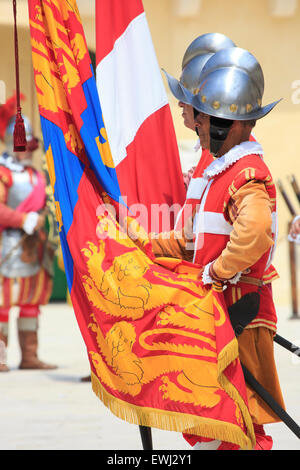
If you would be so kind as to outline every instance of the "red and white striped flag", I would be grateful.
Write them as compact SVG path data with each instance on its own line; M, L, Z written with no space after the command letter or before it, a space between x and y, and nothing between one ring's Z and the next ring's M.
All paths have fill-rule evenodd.
M148 225L151 218L151 209L157 212L157 205L180 205L184 202L185 194L179 154L172 118L160 70L153 45L143 5L141 0L96 0L96 37L97 85L107 133L122 195L126 197L128 206L135 204L144 204L148 211ZM152 217L151 227L147 227L149 232L161 229L157 224L157 217Z

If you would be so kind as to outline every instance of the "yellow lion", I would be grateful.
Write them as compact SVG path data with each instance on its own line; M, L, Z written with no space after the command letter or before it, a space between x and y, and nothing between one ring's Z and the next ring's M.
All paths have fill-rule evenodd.
M160 378L160 384L157 391L162 394L162 398L209 407L214 407L220 402L220 396L217 392L220 388L217 378L217 365L199 358L162 354L144 357L139 357L131 350L136 341L136 335L134 326L124 321L116 323L104 336L96 321L96 317L92 314L93 321L89 326L96 334L97 343L99 348L99 352L91 351L89 352L97 374L103 383L113 390L134 396L140 393L143 385ZM177 372L176 379L172 380L167 376L171 372ZM204 356L205 351L201 351ZM187 353L191 351L187 349Z
M145 311L164 305L178 305L184 310L184 314L178 312L168 313L169 321L171 317L176 318L178 326L189 323L194 324L195 318L199 329L207 328L207 315L212 315L201 308L201 300L206 293L200 285L184 278L171 279L170 272L156 269L157 265L125 234L121 232L117 224L108 216L100 217L100 223L97 227L97 234L103 237L99 239L98 246L91 242L87 243L87 248L81 249L87 261L88 275L83 276L83 284L88 298L92 305L108 314L133 320L143 317ZM110 267L106 269L103 268L103 262L106 256L106 237L116 240L122 246L128 248L127 252L113 258ZM151 269L152 281L150 282L146 275ZM213 322L209 322L213 327L208 333L214 334ZM223 315L221 322L226 319ZM181 286L188 289L180 289ZM194 290L189 292L190 288Z
M89 242L82 252L86 259L88 274L83 277L84 288L91 305L108 315L125 320L116 322L108 332L104 335L97 321L97 310L91 316L93 321L89 326L96 334L99 351L88 351L101 382L112 389L135 396L141 392L143 385L160 378L159 392L163 398L212 407L219 403L220 397L217 391L221 389L217 379L217 364L211 360L216 359L215 324L213 315L205 305L212 301L200 285L189 280L187 276L177 277L176 282L169 271L160 269L144 252L143 248L147 242L147 237L136 223L130 225L130 235L138 234L137 243L131 240L110 215L106 212L105 216L100 214L97 230L99 238L98 244ZM148 317L151 324L137 339L134 325L128 321L139 319L159 306L158 314ZM106 250L107 237L117 241L124 252L108 261ZM154 351L152 355L148 352L147 356L140 357L136 354L135 345L143 350ZM180 341L161 341L163 332L172 338L176 337ZM174 371L173 380L167 375ZM225 319L220 311L220 322Z

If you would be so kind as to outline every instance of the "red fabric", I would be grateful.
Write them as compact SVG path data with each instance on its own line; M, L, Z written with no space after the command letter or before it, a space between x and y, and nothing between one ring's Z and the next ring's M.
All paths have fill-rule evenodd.
M144 12L143 5L141 0L128 0L124 1L116 0L103 0L99 1L96 1L96 19L97 23L96 32L96 59L97 65L106 55L110 53L113 48L115 41L123 34L127 27L133 19Z
M264 319L276 323L277 319L276 312L272 296L272 289L270 284L262 288L261 294L260 311L258 316L259 320ZM222 247L218 246L218 241L221 237L217 235L211 235L210 242L203 247L202 254L203 256L201 264L206 264L213 259L222 251ZM257 443L254 449L257 450L271 450L273 443L271 436L266 436L263 427L263 426L254 425ZM224 200L222 197L229 186L231 182L229 179L229 181L219 185L217 189L214 193L216 197L220 199L219 204L221 213L223 209ZM183 434L183 437L193 448L197 442L207 442L210 440L205 438L187 434ZM237 288L234 286L229 286L223 293L227 307L233 303L232 294L232 290ZM205 163L200 161L194 173L193 177L198 178L202 177L205 167ZM239 447L234 444L223 441L218 450L237 450ZM257 287L243 284L238 284L238 287L241 288L241 295L254 290L257 290ZM215 199L207 210L215 211L216 202ZM212 255L211 251L217 247L216 253ZM243 184L240 175L239 177L239 185ZM264 177L270 176L267 170ZM200 202L191 200L189 203L195 203ZM263 261L265 262L269 255L266 255ZM270 197L275 197L275 194L271 193ZM206 156L208 163L209 165L209 156ZM240 187L235 182L235 188ZM253 270L250 275L253 276ZM272 188L273 192L276 188ZM254 138L249 140L255 140ZM269 268L269 271L273 268Z
M187 220L193 213L193 209L199 201L195 199L186 199L186 200L176 221L175 230L180 230L184 227ZM202 149L202 154L197 166L194 170L191 178L189 182L190 185L192 178L202 178L204 170L213 162L213 158L210 152L206 149Z
M214 440L202 437L187 434L183 434L184 439L193 447L197 444L197 442L201 443L211 442ZM238 450L241 448L237 445L229 442L221 442L217 450Z
M9 314L10 308L8 308L0 307L0 322L3 323L7 323L9 320Z
M100 186L92 165L80 165L81 171L79 181L68 178L67 191L60 192L60 185L71 172L71 167L79 151L72 156L64 153L63 141L57 140L62 132L43 120L44 133L53 148L54 171L56 176L57 198L60 204L62 216L68 214L60 232L69 279L69 283L74 310L89 356L93 373L93 384L97 384L114 400L136 410L141 409L140 415L153 417L153 409L165 410L176 413L176 419L180 419L180 412L195 416L195 424L202 415L205 420L212 416L217 432L222 432L222 420L226 430L228 421L234 425L237 439L246 446L250 445L246 424L250 419L244 407L245 383L241 391L236 386L236 397L231 398L227 390L227 380L222 388L214 379L223 373L224 361L217 367L219 351L214 336L221 335L220 343L232 349L233 359L238 353L233 344L234 335L217 290L208 295L195 278L181 277L158 265L146 257L131 240L108 233L107 224L120 230L115 220L108 214L104 217L97 217L97 208L107 197ZM30 1L30 13L32 29L43 31L43 24L39 24L45 19L43 38L55 57L48 65L42 60L45 70L61 69L61 59L66 48L57 46L57 33L65 32L66 39L65 46L72 50L69 43L75 28L69 30L66 18L73 18L76 30L82 31L80 25L75 24L75 14L68 2L51 2L48 8L43 8L45 1ZM190 303L196 318L198 313L193 304L200 301L203 292L203 308L207 307L211 314L206 316L203 327L201 318L198 330L202 335L192 335L188 323L190 316L187 311L187 324L173 325L167 329L157 318L169 304L172 309L178 307L183 315ZM73 98L77 94L58 74L61 81L62 91L71 110L68 122L79 133L81 129L78 117L84 117ZM112 357L112 362L107 358L111 351L109 337L118 337L118 330L124 324L126 332L124 338L126 345L125 356L126 374L123 381L123 359ZM191 379L187 379L186 367L180 374L177 363L185 362L187 341L191 346L191 357L186 358L191 366L191 360L195 368L191 372ZM194 383L201 359L215 370L215 374L200 374L201 387ZM177 394L165 394L163 380L170 378L171 384L178 380ZM125 257L126 267L133 262L137 264L130 268L129 287L126 280L119 289L118 283L124 279L121 273L127 271L123 261ZM95 304L92 299L88 275L92 283L101 284ZM234 368L238 379L243 375L238 361L234 360ZM127 366L130 362L133 366L133 380L127 378ZM94 246L96 250L96 261L90 260L88 250ZM173 356L179 347L179 359L172 367ZM82 130L81 135L85 144L91 141ZM52 6L57 9L56 22L51 15ZM204 401L202 387L206 382L214 385L206 387ZM89 92L88 83L80 82L81 88ZM139 340L145 332L149 338L143 343ZM126 296L125 305L120 298L124 288ZM67 198L75 184L76 200L73 195ZM66 166L59 167L60 160L67 160ZM45 101L38 92L41 108ZM109 282L108 293L103 288L105 282ZM170 356L170 361L162 362L163 356ZM102 336L104 348L97 343ZM91 262L96 269L95 273L90 270ZM173 427L171 422L163 425L168 428ZM213 396L206 402L206 394ZM106 375L112 379L106 384ZM38 71L40 62L34 64ZM181 343L184 348L184 354L180 350ZM101 235L108 235L108 238L101 239ZM118 352L123 348L119 342ZM188 380L187 387L181 385ZM188 421L183 417L183 425ZM47 137L48 129L52 135ZM82 63L78 54L78 63ZM233 388L236 382L233 377ZM206 335L208 328L211 333ZM105 371L98 369L103 366Z
M37 179L37 184L34 186L32 191L26 199L15 209L10 208L4 203L0 203L0 232L6 228L21 228L23 224L23 215L32 211L37 212L44 208L46 201L45 181L43 175L36 171ZM10 170L6 169L5 167L1 167L0 180L4 183L6 188L10 187L12 183L12 178ZM5 201L7 198L7 193L4 199Z
M24 305L20 307L20 311L19 316L21 318L37 318L40 313L39 306L37 305ZM10 307L6 308L2 307L0 307L0 322L5 323L9 322L9 315Z
M271 450L273 447L273 440L271 436L265 434L265 432L263 426L261 425L254 424L254 427L256 439L256 445L254 449L255 450Z
M255 168L255 179L271 183L272 179L269 170L261 158L257 155L248 155L238 161L224 172L216 176L208 192L205 203L204 211L222 213L226 219L226 213L223 206L228 204L232 188L236 191L247 182L246 173L251 168ZM199 265L204 266L218 257L225 247L229 240L229 235L224 235L205 233L199 236L198 246L195 261ZM254 321L257 323L267 321L276 325L277 319L276 312L272 297L272 293L269 287L264 286L261 292L261 300L259 313ZM272 247L252 266L250 276L261 280L266 270L266 267ZM228 306L238 299L232 299L232 291L237 286L229 286L224 293L225 299ZM241 295L257 290L257 287L252 285L239 283L238 287L242 289ZM266 185L270 198L275 201L276 191L274 185ZM277 210L275 205L273 210Z
M212 441L212 439L201 437L194 435L183 433L183 436L186 441L193 447L195 446L197 442L208 442Z
M232 443L226 442L222 442L217 450L221 451L222 450L238 450L241 448L237 445Z
M44 177L41 173L37 172L36 174L37 178L37 182L32 191L26 199L15 209L19 212L23 212L28 213L32 211L37 212L44 208L46 200L45 183Z
M271 284L267 284L262 286L260 290L260 299L259 312L257 316L251 323L251 325L259 324L264 326L268 328L272 327L274 331L276 330L277 320L277 315L272 293L272 288ZM241 297L251 292L257 292L257 286L242 283L238 283L235 287L235 285L227 284L227 288L224 292L224 296L227 307L229 307L234 303ZM237 286L240 290L240 294L237 298Z
M127 205L134 211L133 215L148 233L153 231L158 232L173 230L176 214L166 206L178 205L177 212L185 201L186 190L184 186L177 142L169 105L163 105L158 109L153 109L136 131L131 143L126 147L126 156L116 167L116 171L121 193ZM144 13L142 0L102 0L96 3L96 61L98 66L102 61L113 49L115 43L134 20ZM132 110L138 115L142 111L139 102L134 102L128 111L129 117ZM156 206L164 205L169 214L165 218ZM119 79L115 84L117 91L122 84L122 75L118 76L118 66L115 72ZM96 85L105 91L106 82ZM156 85L151 91L145 89L145 93L156 91ZM137 80L138 74L133 74L133 79ZM103 117L105 122L105 110L103 110ZM162 225L166 220L166 228ZM138 82L137 86L144 85ZM157 80L162 80L160 76ZM156 216L151 216L152 212Z
M253 450L271 450L273 446L273 440L271 436L265 434L264 429L262 425L253 424L255 433L256 440L256 444ZM209 442L213 440L197 436L187 434L183 434L184 439L193 447L195 446L197 442ZM217 450L239 450L239 446L228 442L222 442Z
M4 229L5 227L16 228L21 228L23 224L23 214L7 206L6 204L0 203L0 231Z
M230 167L215 177L211 185L206 198L204 209L205 212L212 212L222 214L226 220L226 213L224 209L227 205L231 196L232 190L236 191L248 181L246 176L247 168L255 168L255 174L254 178L263 181L268 181L268 178L271 178L269 170L259 155L249 155L242 158ZM197 250L195 262L203 266L217 258L225 247L229 240L229 236L216 234L205 233L199 238L201 246L194 248ZM251 269L251 277L261 278L265 270L269 252L267 252ZM274 186L266 185L270 198L274 198L276 195Z
M182 177L178 181L178 175L182 175L180 161L174 157L173 146L175 139L174 128L170 126L171 118L169 106L164 106L145 120L138 130L134 140L127 148L127 156L116 168L119 183L122 195L127 197L127 205L132 209L134 204L142 203L147 208L146 212L142 206L141 214L138 213L139 206L135 206L137 210L136 214L133 214L141 225L149 232L159 232L172 230L174 223L174 216L171 212L171 224L167 216L164 220L169 226L163 227L163 218L151 217L155 205L167 204L171 206L177 202L179 212L185 198L185 190ZM146 183L149 181L155 181L155 185Z
M37 318L40 313L40 310L38 305L22 305L20 308L20 312L19 317L22 318Z
M26 307L22 315L25 316L31 316L35 317L37 313L35 311L38 305L44 305L48 303L51 295L53 283L49 274L42 268L36 275L16 279L12 278L3 277L1 289L3 298L2 303L3 305L0 311L4 312L13 306ZM19 294L16 299L13 298L12 293L13 284L18 283Z
M201 157L197 165L194 169L192 176L192 178L199 178L203 176L203 173L206 168L213 162L213 157L210 152L210 151L206 149L202 149L202 152Z
M188 172L183 174L184 182L184 183L186 190L187 190L191 179L195 171L196 167L197 166L193 166L192 168L188 170Z
M82 177L78 190L79 198L74 211L73 218L73 223L68 232L68 242L71 252L75 251L76 245L83 246L86 239L85 226L89 226L93 224L94 210L85 211L85 225L82 224L82 219L83 209L88 202L90 209L99 207L99 195L101 192L90 190L93 186L97 188L96 182L91 173L86 170ZM85 298L77 295L81 288L82 274L84 271L85 261L83 257L78 259L78 269L74 270L71 294L74 310L76 312L80 311L87 312ZM126 398L126 402L132 402L136 406L143 402L145 407L145 400L149 400L147 406L154 408L159 399L159 405L161 409L166 405L160 394L154 395L150 393L150 381L145 391L133 396L129 395ZM119 256L125 253L125 246L121 244L120 245L115 238L109 240L111 247L107 249L107 252L102 264L99 269L103 269L108 270ZM243 403L246 401L246 389L242 372L240 371L238 361L234 361L231 371L231 375L230 382L242 397ZM233 337L233 332L231 328L226 329L226 324L222 322L217 324L216 329L216 336L217 350L222 350L229 342ZM94 336L90 334L89 324L82 315L77 314L77 320L89 351L94 351L96 347L92 344L95 341ZM221 393L221 399L217 406L220 406L220 414L217 419L221 421L222 412L228 416L232 412L236 419L236 408L232 408L230 399L227 393ZM136 335L140 334L153 323L150 317L151 311L147 311L147 316L144 318L146 325L141 318L136 324ZM220 297L214 306L216 318L218 321L221 314L218 305L223 306L221 292ZM198 414L204 418L211 415L212 411L211 407L203 407ZM110 330L110 323L106 319L101 323L105 336ZM97 243L97 235L96 231L89 236L90 244ZM155 275L149 272L147 275L152 283L155 279ZM171 411L172 399L167 398L167 402L168 410ZM194 405L191 403L187 404L190 414L192 414ZM180 340L181 334L173 336L177 345ZM155 319L158 318L158 309L154 310ZM92 372L97 373L97 368L93 364ZM172 276L172 272L168 271L168 280ZM136 353L141 350L139 345L134 352ZM172 341L171 336L167 333L168 341ZM143 358L148 356L146 352L142 352ZM164 332L162 332L161 341L164 341ZM211 357L208 362L213 362L215 358ZM179 411L185 405L180 403ZM214 292L215 297L219 292ZM153 269L157 269L153 263ZM227 376L227 370L223 372ZM117 396L120 397L120 391ZM113 393L110 389L109 393ZM238 422L241 422L239 417Z

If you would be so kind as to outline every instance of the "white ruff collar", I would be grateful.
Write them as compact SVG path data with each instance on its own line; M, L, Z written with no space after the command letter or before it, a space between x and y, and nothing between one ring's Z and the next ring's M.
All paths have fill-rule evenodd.
M210 178L215 176L223 172L233 164L242 158L249 155L254 154L260 155L262 158L263 154L263 150L261 146L258 142L246 141L234 147L228 152L221 157L214 160L205 170L203 174L204 178Z

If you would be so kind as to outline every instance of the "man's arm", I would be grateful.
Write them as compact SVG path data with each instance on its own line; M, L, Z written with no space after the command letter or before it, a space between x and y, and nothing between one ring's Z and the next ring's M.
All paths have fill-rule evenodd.
M221 254L211 265L209 271L210 275L213 279L222 281L231 279L238 273L245 271L256 263L267 250L271 248L274 243L272 236L272 211L270 198L263 182L255 181L250 181L239 189L232 197L228 206L228 211L229 217L233 225L233 229L230 235L230 239L226 247Z
M12 183L10 173L6 168L0 167L0 226L4 227L15 228L23 229L27 234L32 234L36 230L40 229L44 224L44 217L35 212L28 213L28 214L20 212L9 207L7 204L8 191Z
M193 257L193 250L187 250L186 247L188 241L182 232L176 231L171 231L171 232L156 234L150 234L150 238L154 255L158 257L162 256L167 257L184 259L188 261L192 261Z
M7 168L0 166L0 225L5 227L18 228L22 228L26 215L19 213L6 205L7 202L8 192L12 182L11 172Z

